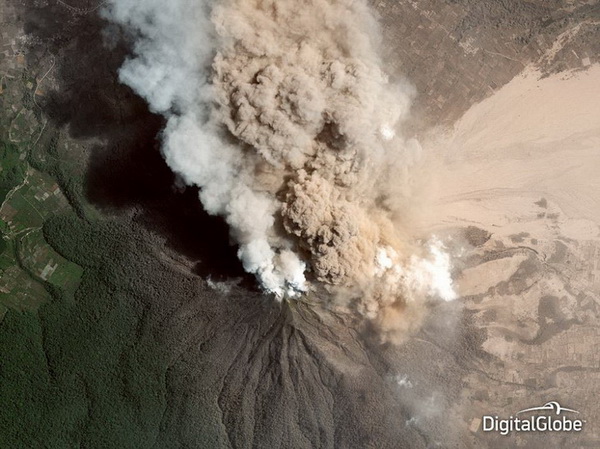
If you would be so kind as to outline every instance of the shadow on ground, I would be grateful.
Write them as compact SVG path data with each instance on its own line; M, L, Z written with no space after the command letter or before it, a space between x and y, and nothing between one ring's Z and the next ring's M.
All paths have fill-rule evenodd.
M226 224L219 218L210 216L203 211L194 188L175 189L175 178L160 154L159 133L165 122L162 118L148 111L146 103L118 81L118 70L127 54L127 39L116 28L112 28L95 12L83 13L54 2L41 6L36 2L27 2L24 9L25 31L34 44L28 56L30 64L36 64L42 58L51 55L55 61L54 75L59 85L46 95L44 101L39 101L45 113L57 127L67 129L72 138L89 141L89 155L73 154L73 158L88 157L88 166L83 189L88 202L108 213L134 212L134 220L164 238L172 249L197 263L195 270L198 275L222 279L243 277L245 274L236 256L236 248L231 245ZM94 5L81 0L79 6L83 11Z
M85 185L81 186L85 199L107 214L104 221L83 216L52 220L44 228L45 237L63 255L86 269L74 301L59 297L26 322L15 314L10 316L10 341L26 341L38 357L25 371L33 376L47 368L48 379L37 379L33 389L19 380L13 390L23 394L32 413L21 410L15 425L14 442L35 441L26 447L61 447L118 448L247 447L294 448L434 447L451 426L442 413L424 417L422 427L408 424L430 396L430 386L445 381L449 404L456 397L464 369L442 348L428 342L401 348L366 345L352 318L303 301L278 301L244 286L210 290L197 274L226 279L243 275L223 222L204 213L193 188L182 193L174 188L174 177L160 156L157 137L163 124L162 119L148 112L145 103L118 82L117 71L127 53L126 45L104 46L106 25L96 14L78 13L57 3L29 2L22 7L27 33L33 43L29 57L31 65L50 54L56 59L57 88L48 94L42 108L56 126L66 128L73 138L88 141L89 152L72 157L88 157ZM179 253L197 262L194 273L156 255L161 239ZM407 373L420 384L409 393L400 391L393 373ZM22 372L20 353L34 353L10 344L11 352L5 360L16 360L14 373ZM27 341L20 332L28 322L32 328ZM46 443L46 436L60 439L66 443Z

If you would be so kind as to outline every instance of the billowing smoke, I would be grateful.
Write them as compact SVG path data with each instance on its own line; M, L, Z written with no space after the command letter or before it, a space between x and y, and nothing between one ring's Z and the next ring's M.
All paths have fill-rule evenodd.
M316 286L329 291L333 297L346 296L362 313L386 327L411 326L396 316L411 316L406 307L416 297L433 294L450 301L455 295L448 272L449 261L440 242L432 239L422 256L413 256L402 228L398 197L403 194L402 179L421 152L418 143L402 139L397 129L408 113L413 91L406 86L391 83L382 69L378 55L379 37L377 23L365 0L137 0L110 0L104 14L130 32L135 40L134 55L122 67L119 78L146 99L153 111L163 114L168 120L163 136L163 153L168 165L188 184L200 187L200 199L207 212L224 217L239 248L238 254L246 271L254 273L264 289L280 297L297 295Z

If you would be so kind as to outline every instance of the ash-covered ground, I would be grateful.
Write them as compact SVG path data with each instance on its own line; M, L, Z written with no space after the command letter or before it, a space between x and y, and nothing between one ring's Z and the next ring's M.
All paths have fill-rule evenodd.
M8 310L0 324L1 382L0 441L7 447L167 448L262 447L268 448L593 447L599 443L594 420L600 411L590 398L600 367L594 347L598 329L597 253L597 218L567 204L580 190L561 196L571 181L553 173L554 187L545 185L543 175L533 179L514 167L537 167L536 150L529 162L517 163L527 150L517 141L493 147L495 159L478 153L486 137L477 126L477 117L499 117L523 90L492 96L528 66L539 67L540 76L582 70L597 62L598 4L587 2L373 2L383 29L384 68L394 76L408 78L417 91L413 115L404 130L435 149L440 137L427 130L453 124L480 100L500 98L472 120L466 115L455 136L442 141L446 147L467 147L466 153L443 154L450 161L440 180L463 179L439 195L438 214L426 225L453 242L449 249L457 255L453 275L465 293L455 302L431 303L420 329L401 345L382 343L379 330L357 315L335 312L316 293L280 302L263 293L238 260L224 221L204 213L195 189L179 184L160 154L158 137L165 120L149 112L145 102L118 81L117 71L130 51L126 40L107 38L108 23L98 16L98 2L2 2L3 41L11 48L0 63L8 75L30 74L38 84L30 104L45 132L27 161L56 180L71 208L44 221L43 236L58 253L85 269L79 287L73 294L44 284L52 299L33 314ZM552 400L581 411L589 425L580 435L512 435L506 438L482 433L479 420L483 414L505 415ZM498 182L492 185L464 181L487 169ZM584 142L597 137L592 126L575 130ZM509 147L512 165L498 162ZM596 167L597 158L586 154L587 167ZM534 135L525 140L536 149L540 139ZM554 142L570 136L568 128ZM577 162L581 153L567 154Z

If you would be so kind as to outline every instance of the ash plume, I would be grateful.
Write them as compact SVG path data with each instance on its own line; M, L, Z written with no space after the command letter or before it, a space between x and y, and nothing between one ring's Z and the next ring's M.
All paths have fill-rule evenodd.
M200 199L207 212L224 217L239 248L238 254L247 272L254 273L264 289L282 298L317 288L326 290L334 298L342 298L389 332L403 332L417 322L420 312L415 299L431 294L450 300L455 296L449 274L449 260L440 241L432 240L421 250L412 245L402 224L402 196L407 194L402 183L420 154L419 143L398 136L398 126L408 115L413 91L408 86L389 82L377 53L380 41L377 23L365 0L173 0L110 0L103 15L126 29L134 39L133 55L122 67L119 78L147 100L152 110L167 117L162 150L168 165L188 184L200 187Z

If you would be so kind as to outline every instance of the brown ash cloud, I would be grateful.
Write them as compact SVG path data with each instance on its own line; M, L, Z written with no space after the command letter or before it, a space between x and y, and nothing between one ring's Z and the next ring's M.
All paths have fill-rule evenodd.
M201 0L177 0L166 4L157 0L112 0L104 14L135 36L134 56L121 67L120 79L146 98L151 108L169 120L163 134L163 152L168 165L189 184L201 187L200 200L209 213L225 217L246 271L254 273L264 289L280 297L293 296L318 288L337 298L390 329L411 327L398 321L397 316L418 317L418 312L406 312L417 297L432 293L452 300L451 280L443 274L449 263L438 242L427 246L417 258L401 218L408 211L398 206L410 192L401 187L421 152L418 142L404 139L397 130L408 115L413 91L408 85L389 82L378 55L380 39L377 23L365 0L223 0L212 2ZM435 288L440 272L446 285Z

